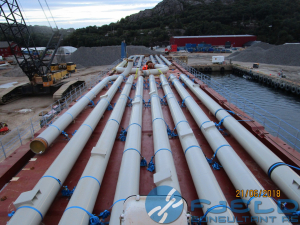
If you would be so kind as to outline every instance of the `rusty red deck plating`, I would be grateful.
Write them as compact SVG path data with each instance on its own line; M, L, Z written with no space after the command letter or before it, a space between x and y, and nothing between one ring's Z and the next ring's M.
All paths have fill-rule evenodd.
M30 151L29 142L18 149L7 159L0 164L0 189L7 183L8 183L0 193L0 224L3 225L9 220L8 214L15 209L13 203L21 193L32 189L67 143L67 141L61 134L43 155L35 155ZM112 205L125 143L116 139L110 158L96 203L94 209L93 213L98 214ZM241 123L286 163L300 167L300 154L294 150L280 139L269 134L260 123L247 121ZM198 198L185 158L179 139L173 138L170 142L181 189L182 195L188 204L189 210L191 210L191 201ZM91 150L96 144L112 111L106 111L72 169L64 184L71 188L76 185L89 159ZM278 188L233 137L229 135L225 138L266 190L278 190ZM154 152L153 148L151 108L143 108L142 141L142 155L149 161ZM43 224L58 224L61 217L68 203L68 199L62 196L59 192L44 218ZM212 170L228 202L237 199L236 194L236 190L223 169L218 171ZM214 154L188 110L183 108L184 113L205 155L210 157ZM202 89L223 107L227 109L233 110L244 116L250 117L233 105L229 105L225 99L198 79L195 79ZM147 195L155 186L153 182L153 175L142 166L140 176L140 195ZM73 123L68 126L65 131L70 134L76 131L94 108L87 107L78 116ZM193 97L201 108L212 121L217 122L215 117L208 110L196 97L191 91L187 89L192 97ZM168 106L162 106L164 118L167 123L172 128L174 125ZM120 126L126 128L129 122L131 110L130 106L126 108ZM170 73L178 76L181 72L194 77L179 65L174 62L176 69L168 71L167 78ZM197 216L203 216L202 210L197 209L191 214ZM246 212L245 214L235 214L238 220L242 220L242 216L251 216ZM144 90L144 98L146 101L150 98L148 90ZM173 91L178 101L182 101L174 87ZM103 90L96 96L96 101L107 91ZM111 102L116 102L120 95L118 91ZM162 89L158 89L158 94L162 97L164 94ZM241 222L238 224L256 224L253 222ZM12 177L18 177L18 180L9 182ZM130 94L131 99L134 95L135 91L133 89ZM42 128L35 136L39 135L45 128ZM29 161L32 157L36 158L36 161ZM282 192L281 198L286 198ZM160 78L156 78L158 82ZM70 105L71 107L75 102Z

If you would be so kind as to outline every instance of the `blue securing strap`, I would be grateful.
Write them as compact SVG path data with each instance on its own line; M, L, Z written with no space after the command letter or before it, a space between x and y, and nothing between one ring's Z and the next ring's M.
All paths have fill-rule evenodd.
M257 198L254 196L252 197L248 200L246 208L248 208L249 205L251 201L255 198ZM267 197L267 194L264 195L263 192L258 196L259 197L263 196ZM274 199L273 198L273 200L274 200Z
M52 124L48 127L50 127L51 126L56 128L60 131L58 132L62 132L58 127Z
M137 125L142 129L141 125L137 123L133 123L131 124L125 129L128 130L128 128L132 125Z
M85 95L82 97L86 97L91 103L93 101Z
M201 129L203 124L210 122L212 121L206 121L202 123L200 127L200 131Z
M136 150L138 149L132 148L127 148L127 149L123 151L123 155L126 151L132 150L136 151L141 155L140 151Z
M95 91L90 90L90 92L91 92L95 95L93 96L98 96L93 92Z
M179 121L176 125L174 129L175 130L180 123L184 122L188 123L188 121L187 121L181 120L183 121Z
M41 212L37 209L33 207L29 206L22 206L18 208L17 209L16 211L22 208L27 208L35 210L38 214L39 212L39 216L40 215L42 220L43 220L43 216Z
M121 201L125 201L127 199L120 199L115 202L113 204L110 208L111 208L117 203Z
M201 149L200 146L195 145L191 145L193 146L188 147L184 152L185 155L187 151L191 148L195 147Z
M228 147L232 147L229 145L221 145L221 146L217 148L214 154L212 160L216 155L217 153L220 148L228 146Z
M69 114L72 118L72 120L74 120L73 115L71 113L67 112L65 112L65 114Z
M207 210L204 215L204 216L201 217L199 223L199 225L201 225L201 221L205 218L206 218L207 214L211 211L216 208L223 207L227 208L231 210L232 210L229 206L223 205L218 205L214 206L208 209Z
M165 150L169 151L172 155L172 151L170 149L164 148L160 148L162 149L157 150L154 155L154 156L160 151Z
M190 96L188 96L184 98L183 101L185 101L185 99L190 97L193 98Z
M113 119L110 119L106 122L110 121L114 121L118 123L119 126L120 124L117 120Z
M160 119L164 121L165 122L163 118L157 118L153 119L152 123L156 120Z
M81 207L77 206L70 206L72 207L68 207L67 210L66 208L64 212L68 210L73 208L77 208L82 210L86 212L90 217L95 216L89 212L85 209Z
M107 101L108 105L109 104L111 103L105 98L100 99L103 100Z
M45 177L53 178L54 179L61 185L62 185L61 181L55 177L54 176L46 175L40 178L41 179Z
M300 168L298 167L293 166L282 162L279 162L274 164L269 168L268 173L268 175L271 179L271 174L275 168L276 168L283 165L288 166L295 169L300 170Z
M134 98L134 99L137 98L137 97L142 99L143 101L143 97L140 95L136 95Z
M93 130L91 126L87 124L82 124L82 126L88 126L92 131L93 133Z
M120 97L122 95L126 96L127 99L129 97L125 94L121 94Z
M226 109L221 108L217 110L214 115L215 115L216 118L216 115L219 111L224 110Z
M100 181L96 178L92 176L84 176L80 178L80 180L84 178L91 178L97 181L100 187L101 185Z

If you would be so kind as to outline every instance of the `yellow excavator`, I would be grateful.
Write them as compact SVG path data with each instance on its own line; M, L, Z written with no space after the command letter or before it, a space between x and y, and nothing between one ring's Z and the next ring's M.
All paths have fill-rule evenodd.
M17 47L11 48L13 54L18 64L29 79L30 83L23 83L6 89L0 93L0 104L6 104L20 98L25 95L32 95L53 94L55 100L62 98L68 94L73 89L85 82L83 81L65 81L72 73L76 72L76 65L72 62L57 64L59 63L52 63L62 40L63 36L58 29L54 31L45 49L42 54L39 54L32 39L17 1L3 0L0 6L0 18L7 23L0 23L0 28L9 45L13 42L17 44ZM48 52L52 52L50 56Z

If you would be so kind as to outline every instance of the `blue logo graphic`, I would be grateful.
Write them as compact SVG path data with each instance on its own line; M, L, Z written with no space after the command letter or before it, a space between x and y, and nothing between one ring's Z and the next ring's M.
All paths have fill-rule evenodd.
M179 192L175 189L171 187L167 186L160 186L155 188L154 188L148 195L146 199L145 206L147 212L150 218L154 221L161 224L167 224L173 222L178 219L181 214L183 210L183 200Z

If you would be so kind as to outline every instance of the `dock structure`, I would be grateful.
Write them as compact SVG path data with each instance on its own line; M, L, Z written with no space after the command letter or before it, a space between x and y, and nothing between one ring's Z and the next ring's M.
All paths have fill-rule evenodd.
M255 81L267 85L271 88L285 90L283 91L294 93L292 94L300 95L300 82L296 82L277 75L272 75L264 74L264 73L240 66L235 65L233 66L232 67L232 73L235 75L242 76L246 75L246 79L248 78L247 77L253 81Z

